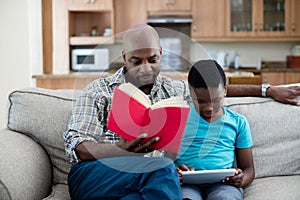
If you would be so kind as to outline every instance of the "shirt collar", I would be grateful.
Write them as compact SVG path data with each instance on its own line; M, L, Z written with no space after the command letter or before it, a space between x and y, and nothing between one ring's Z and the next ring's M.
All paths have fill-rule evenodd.
M117 85L121 85L119 84L125 83L125 78L124 74L125 70L124 67L126 66L124 66L122 67L116 71L112 78L112 80L110 84L108 85L110 86Z

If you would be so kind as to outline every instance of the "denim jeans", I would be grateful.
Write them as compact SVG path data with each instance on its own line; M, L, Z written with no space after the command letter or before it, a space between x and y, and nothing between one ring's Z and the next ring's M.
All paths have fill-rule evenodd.
M216 183L212 184L192 185L183 185L182 188L182 193L183 199L198 200L242 200L243 198L243 189L241 188L237 188L233 186L220 183Z
M172 160L167 158L144 157L136 156L128 156L122 157L108 158L78 163L72 166L68 176L68 182L71 199L77 200L96 199L98 200L105 199L140 200L138 199L153 200L165 199L168 200L182 200L181 191L178 174Z

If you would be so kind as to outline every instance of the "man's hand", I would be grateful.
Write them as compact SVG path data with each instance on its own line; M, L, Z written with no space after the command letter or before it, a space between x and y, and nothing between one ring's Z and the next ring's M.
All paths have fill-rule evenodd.
M282 103L296 105L300 106L300 101L295 100L296 97L300 96L300 86L294 86L284 87L276 86L272 86L267 89L267 96L271 97L275 100Z
M153 138L145 143L142 142L147 138L148 135L145 133L144 133L142 134L134 140L130 142L123 138L120 138L119 142L115 144L118 146L118 147L127 151L137 153L148 153L152 151L154 151L149 147L159 140L159 137L157 137Z

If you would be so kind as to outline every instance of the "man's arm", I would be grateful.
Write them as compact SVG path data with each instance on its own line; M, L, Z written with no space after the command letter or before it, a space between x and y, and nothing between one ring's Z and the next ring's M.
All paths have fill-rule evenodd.
M300 87L298 86L283 87L275 86L270 86L267 90L266 95L267 97L271 97L275 100L279 102L289 104L296 105L300 106L300 102L296 100L293 99L300 95ZM227 96L233 97L252 96L257 96L261 97L262 95L261 89L261 85L228 85Z
M145 143L143 143L144 139L148 136L145 134L141 134L139 137L134 140L130 142L122 138L121 137L120 141L115 144L108 144L98 143L90 141L85 141L79 144L75 149L77 155L80 159L84 161L97 159L114 157L123 156L142 156L146 153L153 151L148 148L160 139L157 137L154 138Z

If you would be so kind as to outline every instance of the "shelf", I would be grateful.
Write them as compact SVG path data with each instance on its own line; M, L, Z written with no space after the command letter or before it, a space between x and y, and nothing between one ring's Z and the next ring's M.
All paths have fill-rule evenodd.
M92 36L88 37L71 37L69 43L70 41L70 45L93 45L114 44L114 39L115 38L111 37L95 36Z

